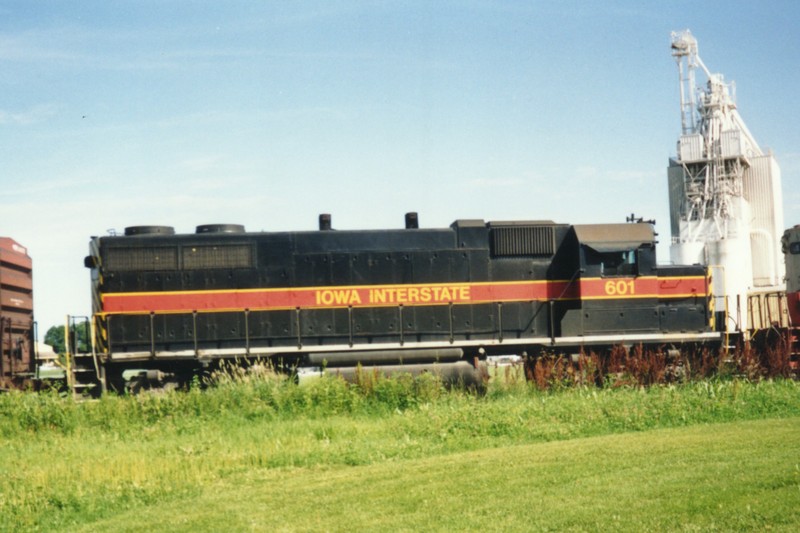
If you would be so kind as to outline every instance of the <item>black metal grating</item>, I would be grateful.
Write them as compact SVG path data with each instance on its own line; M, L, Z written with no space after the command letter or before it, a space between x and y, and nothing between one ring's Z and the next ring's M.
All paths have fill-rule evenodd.
M203 269L226 268L251 268L254 266L252 245L215 245L213 246L188 246L183 248L182 258L184 270Z
M491 231L491 240L492 252L494 256L552 256L555 252L555 228L551 226L507 226L503 227L493 227Z
M145 271L176 270L178 266L177 257L177 247L153 247L143 248L133 247L131 248L111 248L106 251L104 262L105 269L111 271Z

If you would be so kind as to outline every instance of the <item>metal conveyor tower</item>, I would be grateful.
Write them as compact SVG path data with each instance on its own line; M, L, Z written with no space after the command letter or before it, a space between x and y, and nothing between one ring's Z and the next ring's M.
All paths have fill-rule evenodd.
M726 310L725 331L746 331L749 327L746 307L749 295L761 291L780 290L784 276L783 258L779 244L783 229L783 217L780 170L773 155L762 151L739 115L734 98L734 84L725 82L722 74L712 74L700 58L696 39L687 30L672 33L671 48L679 68L681 125L676 157L670 160L668 175L672 242L670 253L672 262L679 264L705 264L711 266L717 311ZM696 73L699 68L707 80L704 88L696 84Z

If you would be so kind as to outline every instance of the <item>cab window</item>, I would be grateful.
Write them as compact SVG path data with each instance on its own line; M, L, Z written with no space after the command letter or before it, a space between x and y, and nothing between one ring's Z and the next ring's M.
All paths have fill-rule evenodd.
M634 250L602 253L601 268L601 276L628 276L636 274L636 254Z
M587 266L592 265L599 269L599 274L603 277L626 276L634 276L638 275L637 255L636 250L610 251L606 251L600 252L588 247L585 249Z

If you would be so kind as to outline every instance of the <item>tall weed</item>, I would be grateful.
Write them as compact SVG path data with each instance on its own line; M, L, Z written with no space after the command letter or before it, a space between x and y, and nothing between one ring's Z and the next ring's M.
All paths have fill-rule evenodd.
M572 357L545 353L525 359L525 373L529 382L541 390L558 390L574 386L585 386L593 384L601 388L640 387L716 379L744 379L755 382L764 379L797 377L797 369L793 367L792 355L789 343L775 338L766 343L742 343L731 350L715 349L706 346L686 347L678 353L667 347L645 349L642 345L635 345L629 348L620 345L604 351L584 350Z

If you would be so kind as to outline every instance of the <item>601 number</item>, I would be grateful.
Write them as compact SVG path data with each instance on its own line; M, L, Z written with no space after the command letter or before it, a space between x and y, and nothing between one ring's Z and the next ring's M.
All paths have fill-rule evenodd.
M631 295L635 294L634 280L610 280L605 283L605 293L610 296L618 296Z

